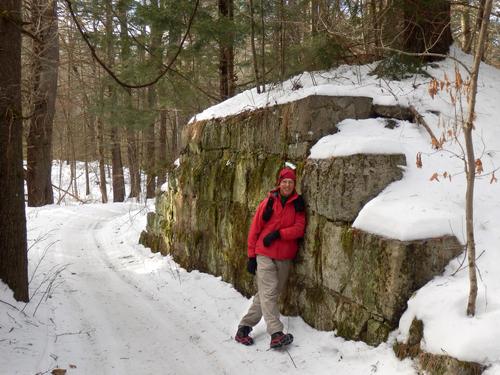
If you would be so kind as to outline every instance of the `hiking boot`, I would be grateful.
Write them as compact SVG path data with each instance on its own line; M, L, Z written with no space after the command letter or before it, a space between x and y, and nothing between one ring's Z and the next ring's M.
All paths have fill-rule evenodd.
M291 344L293 341L293 335L291 334L284 334L282 331L274 333L271 336L270 348L278 348Z
M239 326L237 332L235 336L235 339L237 342L247 346L252 345L254 342L253 338L248 335L252 331L252 327L248 326Z

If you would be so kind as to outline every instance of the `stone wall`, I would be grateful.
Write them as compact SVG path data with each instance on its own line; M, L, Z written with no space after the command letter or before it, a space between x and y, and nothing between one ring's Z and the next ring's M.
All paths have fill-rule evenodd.
M225 118L190 123L183 136L184 147L180 166L170 180L170 190L158 197L156 213L149 213L147 229L141 236L141 243L165 254L170 253L187 270L195 269L221 276L248 297L255 292L252 276L246 273L246 237L252 216L258 203L275 184L277 173L285 161L295 162L298 170L298 190L303 193L307 204L308 225L282 307L284 313L301 315L305 321L317 328L337 331L341 336L377 344L385 340L389 331L395 328L411 294L443 269L462 249L453 237L404 242L383 238L351 228L352 222L365 203L377 195L390 183L403 177L400 166L406 164L404 155L357 155L319 160L307 159L309 148L323 136L336 132L336 124L346 118L367 118L382 111L373 106L370 98L312 96L298 101Z

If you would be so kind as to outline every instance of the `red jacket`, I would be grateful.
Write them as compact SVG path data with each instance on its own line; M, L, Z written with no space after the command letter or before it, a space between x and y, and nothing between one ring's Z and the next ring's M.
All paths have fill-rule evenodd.
M252 221L248 237L248 257L254 257L258 254L267 256L273 259L281 260L294 258L298 249L298 245L297 240L304 236L306 220L305 215L305 210L297 211L294 202L300 197L295 191L286 202L283 208L279 194L275 196L276 190L269 192L268 197L261 202L258 207ZM270 233L279 229L280 237L271 243L270 247L265 247L263 243L263 238ZM270 197L273 197L273 213L268 222L264 221L262 216Z

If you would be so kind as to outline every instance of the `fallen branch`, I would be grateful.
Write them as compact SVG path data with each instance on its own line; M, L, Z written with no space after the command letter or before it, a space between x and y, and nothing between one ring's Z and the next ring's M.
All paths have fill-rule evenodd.
M65 193L58 201L57 203L60 204L60 203L65 196L67 194L74 198L81 203L86 203L86 202L82 200L78 197L71 193L67 190L65 190L53 184L52 183L52 187L53 187ZM68 188L69 190L69 187Z
M410 113L411 113L414 118L414 121L418 124L423 126L426 130L430 136L433 145L438 145L439 143L437 139L432 131L426 122L421 114L417 111L413 105L412 104L409 108Z

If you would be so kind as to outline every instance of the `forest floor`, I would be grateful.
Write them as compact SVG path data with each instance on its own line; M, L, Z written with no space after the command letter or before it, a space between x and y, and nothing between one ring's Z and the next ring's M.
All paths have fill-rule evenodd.
M13 300L9 289L0 281L0 332L0 374L46 374L57 368L67 369L68 374L269 374L283 373L318 374L415 374L413 364L408 360L401 362L395 358L390 345L385 343L375 348L360 342L346 341L330 332L321 332L311 328L299 318L283 317L286 328L295 335L295 342L285 351L269 350L269 339L262 322L254 329L255 345L247 348L235 342L234 335L239 319L251 303L230 285L213 276L195 271L187 272L176 264L171 258L152 253L137 242L140 232L145 226L145 213L155 207L131 203L57 206L27 209L28 228L32 300L26 306Z

